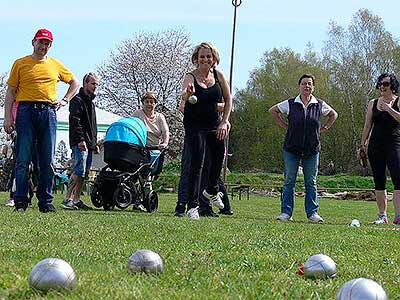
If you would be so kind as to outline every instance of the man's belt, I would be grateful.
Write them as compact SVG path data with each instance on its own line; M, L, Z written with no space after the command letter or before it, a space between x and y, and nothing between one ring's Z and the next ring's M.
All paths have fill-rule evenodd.
M21 101L20 100L19 105L28 105L33 108L36 109L40 109L45 110L52 109L56 108L56 105L52 103L48 102L29 101Z

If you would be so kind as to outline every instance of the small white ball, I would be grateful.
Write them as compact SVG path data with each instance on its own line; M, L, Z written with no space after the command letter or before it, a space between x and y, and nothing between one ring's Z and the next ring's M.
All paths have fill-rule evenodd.
M153 273L162 273L164 269L162 258L157 253L150 250L142 249L144 250L139 250L132 254L128 261L128 271L131 273L143 272L148 274Z
M361 225L359 220L355 219L353 219L350 224L350 225L348 226L353 227L359 228Z
M76 287L76 277L74 271L70 265L65 261L61 259L55 258L48 258L41 261L34 266L30 274L29 281L30 286L35 289L45 292L49 290L53 290L62 291L71 290Z
M194 104L196 104L198 100L197 97L198 96L192 95L188 98L189 103Z
M336 276L336 265L334 261L328 256L323 254L317 254L310 257L306 262L304 266L304 275L309 278L318 279L323 279L332 278Z
M337 295L337 300L387 300L387 295L383 288L379 284L374 281L370 279L362 278L358 278L349 281L344 284L339 291Z

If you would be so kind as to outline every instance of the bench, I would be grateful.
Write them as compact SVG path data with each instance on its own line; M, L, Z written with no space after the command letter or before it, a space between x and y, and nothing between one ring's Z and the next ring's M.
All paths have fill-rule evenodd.
M236 192L237 194L238 192L239 200L241 200L241 198L242 192L246 192L247 198L247 200L249 200L249 196L251 185L249 184L240 184L236 185L232 185L231 188L231 199L233 200Z

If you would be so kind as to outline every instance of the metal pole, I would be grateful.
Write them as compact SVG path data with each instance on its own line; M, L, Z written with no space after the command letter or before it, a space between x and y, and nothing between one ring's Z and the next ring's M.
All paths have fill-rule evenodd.
M231 54L230 66L229 85L230 93L232 96L232 85L233 75L234 55L235 38L236 28L236 21L237 7L241 6L242 0L232 0L232 5L234 6L233 25L232 35ZM228 153L229 135L228 135L225 142L226 144L226 149L225 151L226 153L224 161L223 170L223 180L226 186L227 180L227 171L228 157Z

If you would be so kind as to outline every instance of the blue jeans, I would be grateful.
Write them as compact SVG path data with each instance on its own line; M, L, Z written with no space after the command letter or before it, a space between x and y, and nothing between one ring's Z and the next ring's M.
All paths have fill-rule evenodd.
M319 153L308 157L302 157L286 151L284 149L283 154L285 167L284 180L284 185L282 193L281 206L281 212L292 216L294 206L295 184L300 163L302 160L305 190L305 210L308 218L314 213L317 212L319 206L317 192L317 177L319 161Z
M74 160L73 173L77 176L82 177L86 177L90 174L89 173L92 163L93 151L89 149L85 151L80 150L78 146L74 145L72 148L73 156Z
M14 197L16 208L26 208L28 203L29 177L29 166L31 161L35 146L37 146L37 150L39 166L39 171L37 191L38 204L41 209L47 206L53 201L52 189L54 173L53 163L55 148L57 123L55 110L52 108L36 108L32 103L20 102L17 113L16 122L17 139L16 146L16 191Z

